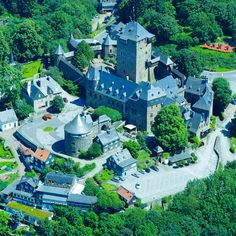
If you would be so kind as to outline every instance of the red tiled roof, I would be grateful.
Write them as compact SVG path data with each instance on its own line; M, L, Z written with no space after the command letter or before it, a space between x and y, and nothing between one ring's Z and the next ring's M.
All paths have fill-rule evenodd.
M49 151L45 149L37 148L37 150L35 152L34 157L44 162L46 161L50 154L50 153Z
M34 152L30 149L21 144L20 143L19 148L20 150L24 156L29 156L34 155Z
M134 196L135 195L128 190L122 186L120 186L117 192L118 192L118 196L119 195L125 199L126 199L127 203L131 201Z
M216 51L225 52L229 53L234 51L234 47L231 46L227 44L223 43L214 43L210 45L206 44L201 45L201 47L207 49Z

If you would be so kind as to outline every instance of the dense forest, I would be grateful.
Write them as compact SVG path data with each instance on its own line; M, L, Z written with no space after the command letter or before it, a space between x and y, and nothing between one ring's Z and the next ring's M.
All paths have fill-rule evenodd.
M39 227L31 228L27 235L54 236L54 235L67 236L127 236L157 236L155 235L176 236L189 235L193 236L214 235L236 235L236 184L235 180L236 176L236 161L226 165L225 171L220 170L216 173L208 178L201 180L196 180L189 183L185 191L173 197L165 198L163 202L166 208L155 206L151 209L147 211L140 208L132 208L122 212L112 214L108 213L109 209L97 212L95 211L81 212L76 208L71 208L55 206L55 217L52 222L46 221ZM7 228L8 218L2 211L0 225L0 235L12 235L11 229ZM15 232L16 235L23 235L24 232Z
M156 35L156 46L163 52L173 57L182 72L187 75L199 75L203 68L212 69L235 68L236 61L236 57L235 53L228 54L205 52L197 46L204 43L228 41L235 44L236 34L236 1L220 0L215 1L211 0L204 1L200 0L124 0L120 6L119 16L122 21L127 22L131 19L136 20L152 33Z

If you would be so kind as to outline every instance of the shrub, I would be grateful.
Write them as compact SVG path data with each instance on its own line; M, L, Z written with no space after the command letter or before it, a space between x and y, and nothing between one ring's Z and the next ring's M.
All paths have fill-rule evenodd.
M122 119L122 116L119 111L116 110L109 107L103 106L99 106L101 107L96 108L94 112L94 116L96 116L93 118L97 118L102 115L106 115L111 118L112 123L113 122L118 121Z
M230 150L231 153L235 153L236 149L236 147L233 145L231 145L229 150Z
M224 113L222 111L219 116L220 121L223 121L225 117Z

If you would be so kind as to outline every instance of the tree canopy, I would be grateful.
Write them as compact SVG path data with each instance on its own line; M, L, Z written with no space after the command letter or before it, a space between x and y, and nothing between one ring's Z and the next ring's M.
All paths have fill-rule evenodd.
M173 153L178 150L186 148L186 147L188 143L188 132L180 111L179 107L175 105L169 105L162 108L155 118L154 124L153 125L152 130L156 137L157 142L161 146L166 150L170 151Z
M96 108L94 112L95 119L96 118L97 118L102 115L106 115L111 118L112 123L113 122L118 121L122 119L122 116L119 111L116 110L109 107L103 106L99 106L101 107Z
M94 58L94 53L90 46L84 41L82 41L77 47L75 51L75 54L72 60L72 64L82 70L83 69L88 66L89 66L90 61Z
M214 99L213 104L214 112L217 116L218 115L225 110L225 109L229 104L232 98L232 90L231 90L229 82L226 79L222 78L218 78L213 81L213 85L212 88L214 92Z

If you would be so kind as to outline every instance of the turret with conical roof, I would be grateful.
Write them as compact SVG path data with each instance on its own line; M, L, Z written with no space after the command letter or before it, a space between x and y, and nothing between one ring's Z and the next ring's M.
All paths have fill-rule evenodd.
M60 44L59 44L56 50L55 49L54 58L54 65L57 66L58 66L60 59L61 58L64 56L64 52Z
M90 115L86 115L82 113L83 114L78 114L73 120L66 124L64 128L65 138L65 153L71 156L78 157L81 149L86 150L91 146L93 139L93 130L94 132L93 122Z

